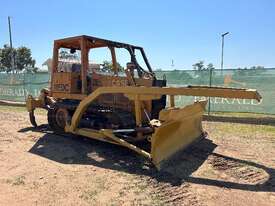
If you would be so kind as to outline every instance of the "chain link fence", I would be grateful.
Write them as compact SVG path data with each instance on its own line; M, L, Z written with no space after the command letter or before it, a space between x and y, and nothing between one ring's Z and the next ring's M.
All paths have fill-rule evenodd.
M222 86L227 87L246 88L257 89L263 98L261 102L257 102L256 100L247 100L223 98L210 98L210 111L217 111L240 112L246 112L270 114L275 114L275 69L266 69L227 69L222 71L220 70L204 70L200 71L188 70L160 71L155 72L159 79L166 78L169 86L173 86L202 85ZM27 73L23 74L12 74L0 73L0 100L7 100L11 101L24 102L28 94L38 96L41 89L47 87L49 82L49 73L39 73L31 74ZM199 97L176 96L176 105L184 105L189 104L201 98Z

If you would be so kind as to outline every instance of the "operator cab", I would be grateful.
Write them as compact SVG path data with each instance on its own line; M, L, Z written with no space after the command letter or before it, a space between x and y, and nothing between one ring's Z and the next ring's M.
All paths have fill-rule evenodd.
M152 86L155 79L156 79L154 74L142 48L131 45L97 38L88 36L79 36L75 37L62 39L54 41L53 69L51 77L52 81L51 88L54 97L65 97L67 96L74 99L81 99L91 93L98 86L131 86L135 85L140 86ZM108 49L111 57L111 69L104 73L104 69L102 69L104 65L100 64L90 63L95 60L89 58L96 50L103 48ZM118 68L118 64L116 58L116 48L124 49L129 53L130 59L125 68ZM138 51L140 52L146 65L147 69L143 69L136 60L136 55L134 54ZM109 84L103 81L108 76L113 78L107 78L109 80ZM100 78L102 80L101 84L97 85Z

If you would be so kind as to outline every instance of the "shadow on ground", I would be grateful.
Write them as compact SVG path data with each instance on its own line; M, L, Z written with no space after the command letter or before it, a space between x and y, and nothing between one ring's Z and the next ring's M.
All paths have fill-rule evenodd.
M112 170L116 170L148 177L155 179L159 182L165 182L175 186L180 185L184 182L187 182L204 185L209 185L226 188L253 191L270 191L275 192L275 169L249 161L242 160L218 154L213 152L217 145L208 139L204 139L190 147L186 150L179 153L163 171L159 172L152 166L151 162L131 151L125 148L115 145L72 135L61 136L50 133L45 133L33 146L29 151L29 152L54 161L65 164L74 164L91 165ZM193 177L190 175L196 170L207 160L209 156L218 157L239 164L243 164L264 170L269 175L269 179L262 184L244 184L236 182L231 182L205 178ZM43 132L48 131L44 126L34 130L37 131L41 130ZM26 128L19 131L20 132L25 132L31 129Z
M236 123L247 124L264 125L270 125L275 126L275 118L269 117L259 117L255 118L251 117L239 117L223 116L213 115L207 116L209 115L204 115L202 120L216 122Z
M48 124L42 124L36 127L33 127L33 126L20 129L18 132L24 133L25 132L31 131L35 132L48 133L52 133L50 129L48 128Z

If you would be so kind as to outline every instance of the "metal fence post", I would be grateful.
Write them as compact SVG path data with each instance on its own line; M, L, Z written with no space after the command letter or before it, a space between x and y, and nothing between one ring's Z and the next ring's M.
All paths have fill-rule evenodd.
M211 88L212 84L212 73L213 69L211 68L210 67L209 76L209 85ZM210 100L211 100L210 96L208 99L208 115L210 115L211 104Z
M25 84L25 72L23 72L23 92L25 100L26 102L26 96L25 89L26 91Z

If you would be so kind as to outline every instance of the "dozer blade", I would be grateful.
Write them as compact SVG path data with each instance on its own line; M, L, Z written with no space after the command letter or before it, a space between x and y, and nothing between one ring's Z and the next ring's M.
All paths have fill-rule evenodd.
M159 118L162 123L160 127L157 128L152 136L151 143L151 154L152 160L156 167L160 169L163 162L165 162L176 153L181 150L187 147L191 144L203 137L205 133L202 128L202 117L206 107L207 101L200 101L182 108L170 108L160 111Z

